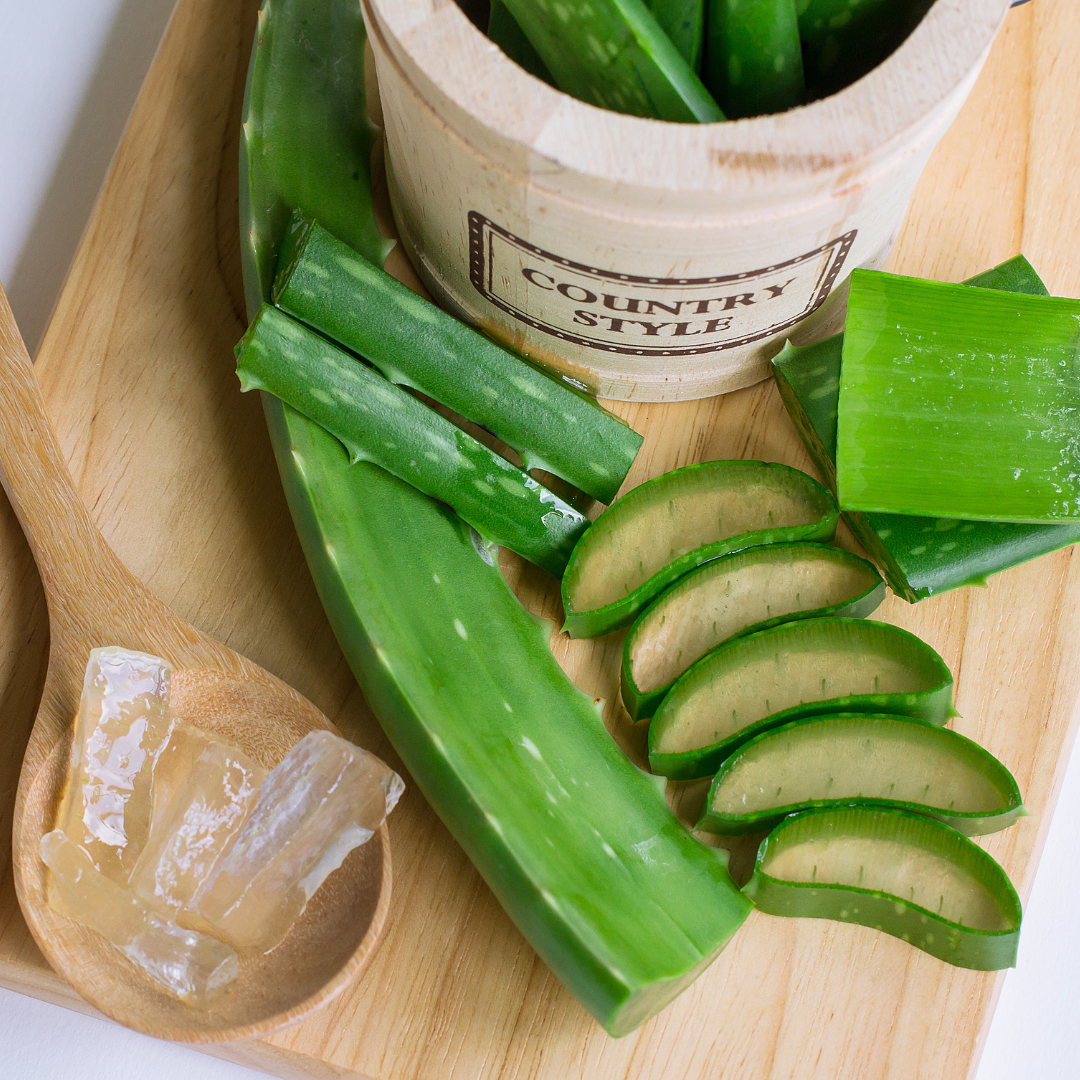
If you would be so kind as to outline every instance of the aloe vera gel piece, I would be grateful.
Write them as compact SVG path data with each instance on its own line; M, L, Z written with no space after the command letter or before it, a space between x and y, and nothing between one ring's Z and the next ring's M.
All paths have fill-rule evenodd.
M720 834L737 835L767 831L788 814L811 808L851 805L898 808L929 815L967 835L980 835L1005 829L1024 813L1020 791L1010 771L988 751L956 732L911 717L850 713L805 718L768 731L749 741L723 762L712 784L697 828Z
M624 644L621 684L624 705L634 720L651 717L675 680L703 655L732 637L745 635L791 619L831 615L861 618L873 613L885 597L885 583L872 565L851 553L819 543L773 544L741 551L710 562L685 576L656 599L636 620Z
M596 637L629 625L640 611L667 586L697 565L743 548L786 541L833 538L838 517L834 499L819 483L803 473L782 464L738 460L710 462L688 466L662 475L630 491L600 515L575 548L562 585L566 631L573 637Z
M853 711L910 715L942 725L955 713L952 707L953 678L942 658L928 645L906 631L889 624L858 619L822 618L789 622L734 641L708 654L677 681L654 716L649 733L649 758L652 771L680 781L713 775L727 756L763 730L806 715Z
M837 491L842 508L864 511L1049 524L1080 521L1080 300L1018 295L856 269L852 278L843 350L837 435Z
M266 389L343 441L353 462L370 460L427 494L446 502L487 539L506 546L557 576L562 572L574 544L588 526L588 520L539 483L400 388L277 309L265 304L237 348L237 371L243 390Z
M957 966L979 970L995 970L1014 966L1022 915L1017 893L1002 868L980 846L936 820L900 810L849 809L808 811L784 819L765 840L758 852L754 873L743 890L760 910L776 915L829 919L857 923L893 935L936 957Z

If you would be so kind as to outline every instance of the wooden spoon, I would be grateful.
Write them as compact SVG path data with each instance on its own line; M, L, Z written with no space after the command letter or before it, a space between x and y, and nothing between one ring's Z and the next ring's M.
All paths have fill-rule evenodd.
M308 730L334 728L317 708L278 678L186 623L133 577L97 531L77 493L50 425L28 355L0 286L0 469L3 485L23 527L44 584L50 623L50 656L42 697L23 762L16 799L13 835L14 881L24 918L47 960L85 999L112 1018L140 1032L176 1040L208 1042L253 1038L294 1022L332 999L359 974L372 954L388 910L391 878L388 834L385 824L370 842L353 852L317 893L284 942L266 956L241 961L238 982L209 1010L191 1009L163 990L98 934L54 911L48 904L39 840L53 825L70 754L71 733L90 649L111 644L163 656L173 665L172 705L183 720L225 735L266 768L272 768Z

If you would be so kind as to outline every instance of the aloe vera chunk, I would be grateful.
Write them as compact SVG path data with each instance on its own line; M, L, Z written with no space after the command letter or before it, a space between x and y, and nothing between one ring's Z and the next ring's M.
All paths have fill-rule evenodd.
M683 577L655 600L636 620L624 643L621 685L623 703L633 720L651 717L675 680L706 653L734 637L743 636L792 619L827 616L866 617L884 600L885 584L872 564L843 550L816 543L770 544L737 552L708 563Z
M717 122L725 117L686 59L680 53L642 0L503 0L509 10L553 76L559 89L585 102L625 114L678 122Z
M841 507L864 511L1050 524L1080 521L1080 300L1018 295L856 269L852 277L843 350L837 432L837 490Z
M493 42L512 60L529 73L550 85L555 85L552 75L502 0L491 0L487 33L488 38Z
M611 1034L626 1034L661 1009L701 972L734 934L750 909L714 851L697 842L673 816L653 782L628 761L604 729L590 699L572 685L551 655L548 631L523 609L462 520L372 463L351 465L342 443L278 399L264 394L264 408L282 482L312 576L340 646L369 704L416 783L541 959ZM297 205L323 221L338 221L341 237L380 265L387 247L374 226L363 73L364 29L358 5L347 0L276 0L260 14L245 103L241 163L241 243L250 317L270 294L270 276L289 212Z
M740 118L782 112L802 103L805 88L802 54L795 0L709 0L706 84L729 118Z
M275 304L375 365L392 382L413 388L489 430L521 454L527 469L538 468L559 476L605 504L613 500L641 445L642 437L588 396L548 376L421 297L299 213L293 218L274 284Z
M955 966L979 970L997 970L1015 965L1022 915L1019 899L1004 870L977 844L934 819L899 810L844 809L812 810L785 818L764 841L758 853L753 876L743 889L759 909L774 915L829 919L860 924L889 934Z
M788 814L812 808L848 805L897 808L931 816L968 836L996 832L1013 824L1025 812L1015 778L1001 762L973 741L945 727L905 716L849 713L800 719L756 736L723 762L713 781L697 829L731 835L765 832Z
M930 646L906 631L886 623L844 618L817 618L790 622L735 640L711 652L678 679L654 715L649 732L649 758L652 771L678 781L713 776L725 758L762 731L808 715L844 712L890 713L917 717L939 725L956 715L952 707L953 678L943 660Z
M878 565L893 591L913 603L928 596L969 585L985 585L987 577L1080 540L1080 524L1038 525L987 522L846 511L843 516L859 541ZM825 484L835 491L836 428L843 335L838 335L807 347L787 346L774 361L774 379L788 412ZM963 283L968 286L1047 296L1047 289L1024 256L1017 256Z
M696 566L736 550L783 541L832 539L839 516L831 495L810 476L782 464L737 460L708 462L684 467L659 476L625 494L599 517L575 548L562 583L565 630L573 637L597 637L625 627L668 585Z

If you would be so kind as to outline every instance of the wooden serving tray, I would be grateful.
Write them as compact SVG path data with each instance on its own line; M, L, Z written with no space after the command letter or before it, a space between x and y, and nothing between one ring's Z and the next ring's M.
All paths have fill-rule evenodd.
M240 395L231 350L245 327L237 235L237 137L243 87L255 19L256 0L181 0L137 104L36 363L48 408L80 491L106 536L132 571L184 617L293 684L354 739L400 767L335 645L294 536L256 395ZM632 1036L611 1041L533 954L406 775L409 791L390 820L395 878L389 929L362 982L312 1019L264 1041L208 1049L283 1077L488 1078L860 1078L960 1079L972 1073L1002 977L953 969L882 934L854 926L753 915L726 952L675 1004ZM1055 293L1080 296L1080 192L1066 163L1080 161L1080 12L1074 0L1040 0L1013 13L969 104L935 155L914 199L892 266L901 271L957 281L1023 250ZM880 615L918 633L940 651L958 676L959 729L1001 757L1017 776L1031 816L985 843L1027 897L1074 734L1080 685L1080 558L1067 550L995 577L987 590L966 589L910 607L892 597ZM44 963L19 914L10 879L11 804L21 757L44 677L48 627L39 580L13 514L1 504L0 533L0 984L59 1004L90 1011ZM723 397L678 405L618 407L648 439L631 482L681 464L714 458L757 457L810 467L771 383ZM557 640L557 651L584 689L614 701L617 646ZM621 738L627 732L610 704L609 723Z

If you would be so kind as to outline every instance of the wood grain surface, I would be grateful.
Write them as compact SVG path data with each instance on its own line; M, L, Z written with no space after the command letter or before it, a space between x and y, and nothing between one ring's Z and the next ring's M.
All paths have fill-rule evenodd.
M182 616L295 686L353 739L399 766L334 643L293 533L256 397L239 395L231 351L244 326L237 237L237 129L255 0L181 0L84 238L38 359L38 374L61 446L92 516L127 566ZM973 1071L1001 976L955 970L888 937L859 927L753 914L728 950L674 1005L634 1034L616 1042L603 1034L532 952L412 785L390 822L395 883L387 931L362 983L312 1019L264 1041L230 1044L214 1052L284 1077L523 1079L535 1077L762 1078L963 1078ZM1056 293L1080 297L1080 194L1070 162L1080 161L1080 10L1074 0L1041 0L1013 12L968 105L936 152L917 190L892 268L957 281L1023 250ZM985 843L1027 897L1075 730L1080 682L1080 557L1067 550L997 576L985 590L965 589L912 607L890 598L880 615L920 634L939 650L958 676L958 728L1000 756L1016 775L1032 816ZM45 673L47 623L40 585L17 524L5 504L0 515L0 841L6 875L0 888L0 983L54 1002L87 1010L37 953L15 905L7 857L12 791ZM674 405L626 405L618 408L647 438L631 483L673 466L716 457L760 457L810 467L770 383L723 397ZM617 644L559 640L556 652L585 689L614 701ZM549 603L538 576L508 563L509 576L538 604ZM619 739L632 745L613 703L608 720Z

